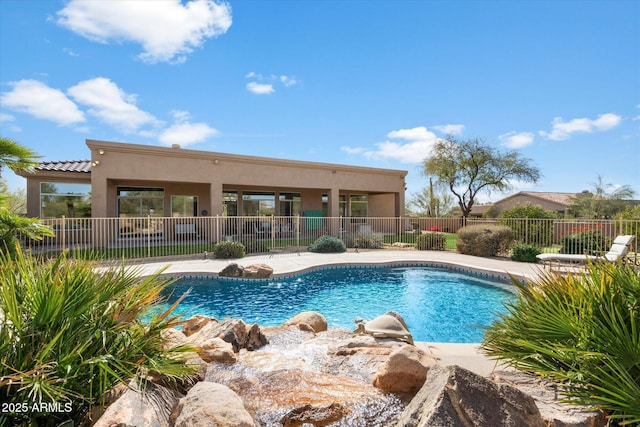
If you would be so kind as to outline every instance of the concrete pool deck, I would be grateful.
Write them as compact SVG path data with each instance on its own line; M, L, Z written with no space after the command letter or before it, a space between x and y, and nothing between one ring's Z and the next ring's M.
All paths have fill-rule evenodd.
M384 250L361 250L357 252L351 251L338 254L322 254L306 252L294 253L280 253L250 256L240 259L225 260L209 259L186 259L159 261L134 265L140 275L153 274L164 268L163 275L178 276L214 276L229 264L236 263L245 266L253 264L266 264L273 268L274 276L291 274L319 267L339 265L363 265L372 264L425 262L499 275L509 274L522 278L535 278L543 271L539 265L516 262L504 259L475 257L446 251ZM481 353L478 344L469 344L417 342L416 345L439 359L445 365L455 364L481 375L486 376L496 369L501 370L505 368Z

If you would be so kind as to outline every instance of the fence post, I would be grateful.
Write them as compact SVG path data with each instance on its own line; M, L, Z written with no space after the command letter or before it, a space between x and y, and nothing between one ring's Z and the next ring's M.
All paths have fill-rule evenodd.
M66 248L66 223L65 219L66 219L65 215L62 215L61 220L61 249L64 251Z
M148 235L147 244L147 257L150 258L151 258L151 230L150 219L150 215L147 215L147 237Z
M530 244L528 236L529 226L529 219L527 215L525 218L525 244Z
M296 232L296 247L299 247L300 245L300 215L296 215L296 228L295 226Z

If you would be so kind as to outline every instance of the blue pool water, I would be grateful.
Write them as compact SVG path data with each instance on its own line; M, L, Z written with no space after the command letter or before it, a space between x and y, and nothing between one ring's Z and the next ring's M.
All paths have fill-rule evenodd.
M356 317L371 319L390 310L398 312L405 320L416 341L471 343L483 341L483 326L488 326L499 312L504 312L503 303L515 297L508 285L489 281L445 269L428 267L395 268L391 267L365 268L347 268L317 270L293 277L268 280L233 280L213 278L197 279L182 279L170 286L170 303L190 288L191 292L177 309L187 315L202 314L221 319L228 317L241 318L248 324L257 323L262 326L276 326L302 311L311 310L323 313L330 327L354 330Z

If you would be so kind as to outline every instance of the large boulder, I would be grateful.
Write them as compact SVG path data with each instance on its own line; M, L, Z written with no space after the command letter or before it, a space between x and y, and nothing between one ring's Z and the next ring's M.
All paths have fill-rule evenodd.
M558 385L521 371L511 370L507 371L495 371L488 377L496 383L510 385L533 397L542 417L550 426L559 427L603 427L607 425L607 420L602 412L582 406L563 404L558 400L564 398Z
M326 331L328 326L326 319L323 315L317 312L313 311L305 311L298 314L284 323L283 326L289 326L296 325L302 330L315 332L316 333Z
M254 350L268 343L268 341L257 324L250 327L240 319L233 319L229 318L218 322L208 322L197 332L189 336L189 344L199 347L213 338L219 338L232 345L233 351L237 353L241 349L245 348L249 350Z
M369 321L357 317L355 320L357 327L354 333L367 334L371 335L377 338L392 338L402 340L407 342L413 345L413 338L404 321L397 313L392 312L388 312Z
M219 278L220 277L242 277L243 275L244 267L241 266L236 263L230 263L218 273Z
M117 425L141 427L168 427L172 425L170 419L172 409L178 402L180 395L162 386L150 382L146 382L143 387L137 383L132 381L129 389L124 394L108 407L100 418L94 425L98 427L109 427Z
M458 366L447 366L435 365L429 371L424 385L405 409L396 427L440 426L445 427L487 426L498 427L546 427L547 425L543 420L533 398L511 386L498 384Z
M185 321L182 326L182 333L188 337L200 331L207 325L211 323L217 323L217 320L213 318L201 315L195 315Z
M207 363L215 361L221 363L235 363L237 359L232 344L216 337L217 338L211 338L199 344L198 349L198 356Z
M253 278L262 279L271 277L273 273L273 268L265 264L252 264L252 265L245 267L242 273L242 277L247 278Z
M379 368L373 379L374 386L388 392L403 394L414 394L418 392L424 383L430 368L437 363L436 359L422 350L410 345L405 345L392 352L388 358Z
M224 385L210 382L199 382L179 402L172 416L175 427L256 427L253 419L244 406L241 398L234 392Z
M285 414L280 421L283 427L299 427L310 424L314 426L325 426L340 420L348 413L348 409L344 405L337 403L333 403L327 406L315 407L308 404L294 409Z

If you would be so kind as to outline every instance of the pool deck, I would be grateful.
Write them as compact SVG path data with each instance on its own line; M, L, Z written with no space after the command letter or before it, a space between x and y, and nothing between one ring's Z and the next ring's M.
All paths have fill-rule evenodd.
M279 253L264 255L248 256L244 258L231 260L201 259L168 260L134 265L140 275L153 274L164 268L163 275L182 276L215 275L229 264L236 263L245 266L253 264L266 264L273 268L275 276L292 274L323 266L425 262L500 275L510 274L522 278L534 278L542 272L541 266L527 263L521 263L503 259L477 257L445 251L386 250L362 250L336 254L322 254L306 252L295 253ZM478 344L466 344L417 342L416 346L435 356L445 365L455 364L470 370L480 375L486 376L494 370L504 369L504 366L496 366L496 362L488 358L479 351Z

